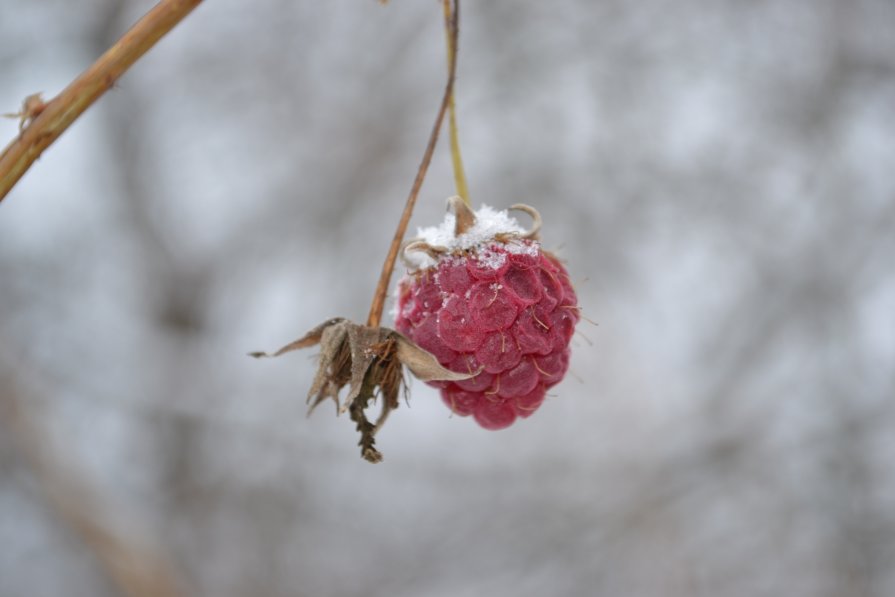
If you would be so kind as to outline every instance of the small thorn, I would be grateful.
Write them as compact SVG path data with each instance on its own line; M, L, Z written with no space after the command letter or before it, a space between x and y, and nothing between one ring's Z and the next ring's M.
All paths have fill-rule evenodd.
M43 112L47 105L43 100L40 92L26 97L19 112L2 114L6 118L15 118L19 120L19 131L22 132L31 121Z

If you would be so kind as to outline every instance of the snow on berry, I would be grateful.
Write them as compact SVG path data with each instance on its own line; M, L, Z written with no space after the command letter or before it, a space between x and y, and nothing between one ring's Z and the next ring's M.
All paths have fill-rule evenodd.
M535 209L520 205L512 207L533 217L534 228L527 232L506 212L483 206L474 213L457 197L449 201L455 213L448 214L440 226L419 230L419 237L405 246L404 257L411 271L399 282L396 315L396 329L434 355L445 368L458 373L477 374L465 380L427 382L440 388L443 400L457 416L471 416L486 430L509 427L518 417L526 418L541 406L547 389L560 382L568 369L571 338L579 318L577 299L564 266L550 253L543 251L537 238L541 220Z

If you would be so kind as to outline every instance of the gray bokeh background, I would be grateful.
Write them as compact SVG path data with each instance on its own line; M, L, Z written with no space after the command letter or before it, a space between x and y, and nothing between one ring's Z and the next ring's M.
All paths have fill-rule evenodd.
M497 433L450 415L433 390L419 383L379 436L386 462L373 466L359 459L353 424L324 407L307 420L303 398L314 368L311 353L255 362L245 352L278 347L333 314L364 320L384 254L420 158L444 82L444 45L438 2L347 0L251 3L224 0L204 3L42 156L0 207L0 411L8 424L15 403L35 421L30 441L0 423L0 596L115 595L120 591L87 535L65 519L66 496L53 496L28 450L42 452L85 493L92 516L168 561L186 595L446 596L515 595L885 596L895 594L895 124L895 3L885 0L466 2L463 6L458 99L462 141L474 201L501 207L525 201L542 211L545 244L566 259L590 324L581 324L570 375L535 416ZM0 111L13 111L28 93L54 95L152 5L149 1L0 1ZM436 223L452 190L449 156L440 145L412 226ZM16 122L0 122L2 139L14 138Z

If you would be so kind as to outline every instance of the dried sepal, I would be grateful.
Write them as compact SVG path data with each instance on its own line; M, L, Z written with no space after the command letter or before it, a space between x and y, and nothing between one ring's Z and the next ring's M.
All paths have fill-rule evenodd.
M406 389L402 366L406 365L413 374L424 381L456 381L470 378L479 372L467 374L453 372L441 366L433 355L424 350L396 331L385 327L372 327L356 324L343 318L333 318L317 326L301 338L283 347L271 355L263 352L249 353L255 357L278 356L290 351L319 344L320 348L318 367L308 394L309 414L322 402L329 398L336 402L337 414L348 412L361 435L359 443L363 457L370 462L380 462L383 456L375 449L374 435L382 426L390 411L398 407L400 389ZM378 397L382 398L381 412L375 424L367 419L365 409ZM349 388L344 400L340 401L339 393L345 386Z
M415 377L423 381L461 381L477 375L480 371L469 374L458 373L448 370L440 364L435 356L420 347L398 332L393 332L397 340L397 354L399 361L408 367Z
M423 253L436 260L448 253L448 249L444 247L431 245L421 240L416 240L405 245L402 251L403 255L402 256L404 262L407 266L406 253L409 252L418 251Z
M540 235L540 230L542 226L542 220L538 211L534 208L525 204L520 203L510 206L509 210L522 212L530 216L532 220L532 228L521 235L521 238L529 240L538 240Z
M339 401L339 392L343 386L351 381L351 354L346 349L347 329L343 324L344 320L330 320L336 322L325 327L320 336L321 351L318 357L318 367L308 392L307 401L310 405L308 415L322 402L328 398L334 399L338 415L341 411Z
M455 221L454 236L460 236L475 225L476 221L476 216L470 205L459 196L454 196L447 199L448 209L455 214Z
M255 358L276 357L288 352L295 350L312 346L320 343L323 334L326 329L344 320L344 318L333 318L326 321L312 329L303 337L284 346L272 354L261 351L251 352L247 354Z

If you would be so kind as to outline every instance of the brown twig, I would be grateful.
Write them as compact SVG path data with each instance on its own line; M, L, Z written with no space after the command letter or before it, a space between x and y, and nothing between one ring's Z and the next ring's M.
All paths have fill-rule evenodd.
M374 296L367 322L368 326L375 327L380 324L382 314L396 260L420 190L433 155L445 114L448 109L453 91L456 69L456 56L459 27L459 0L454 0L454 6L449 24L451 35L449 50L454 55L449 58L449 68L447 81L441 103L420 165L383 266L381 274Z
M197 6L203 0L162 0L145 15L91 66L79 76L57 96L47 103L15 140L6 147L0 155L0 202L4 198L44 150L50 145L133 64Z

